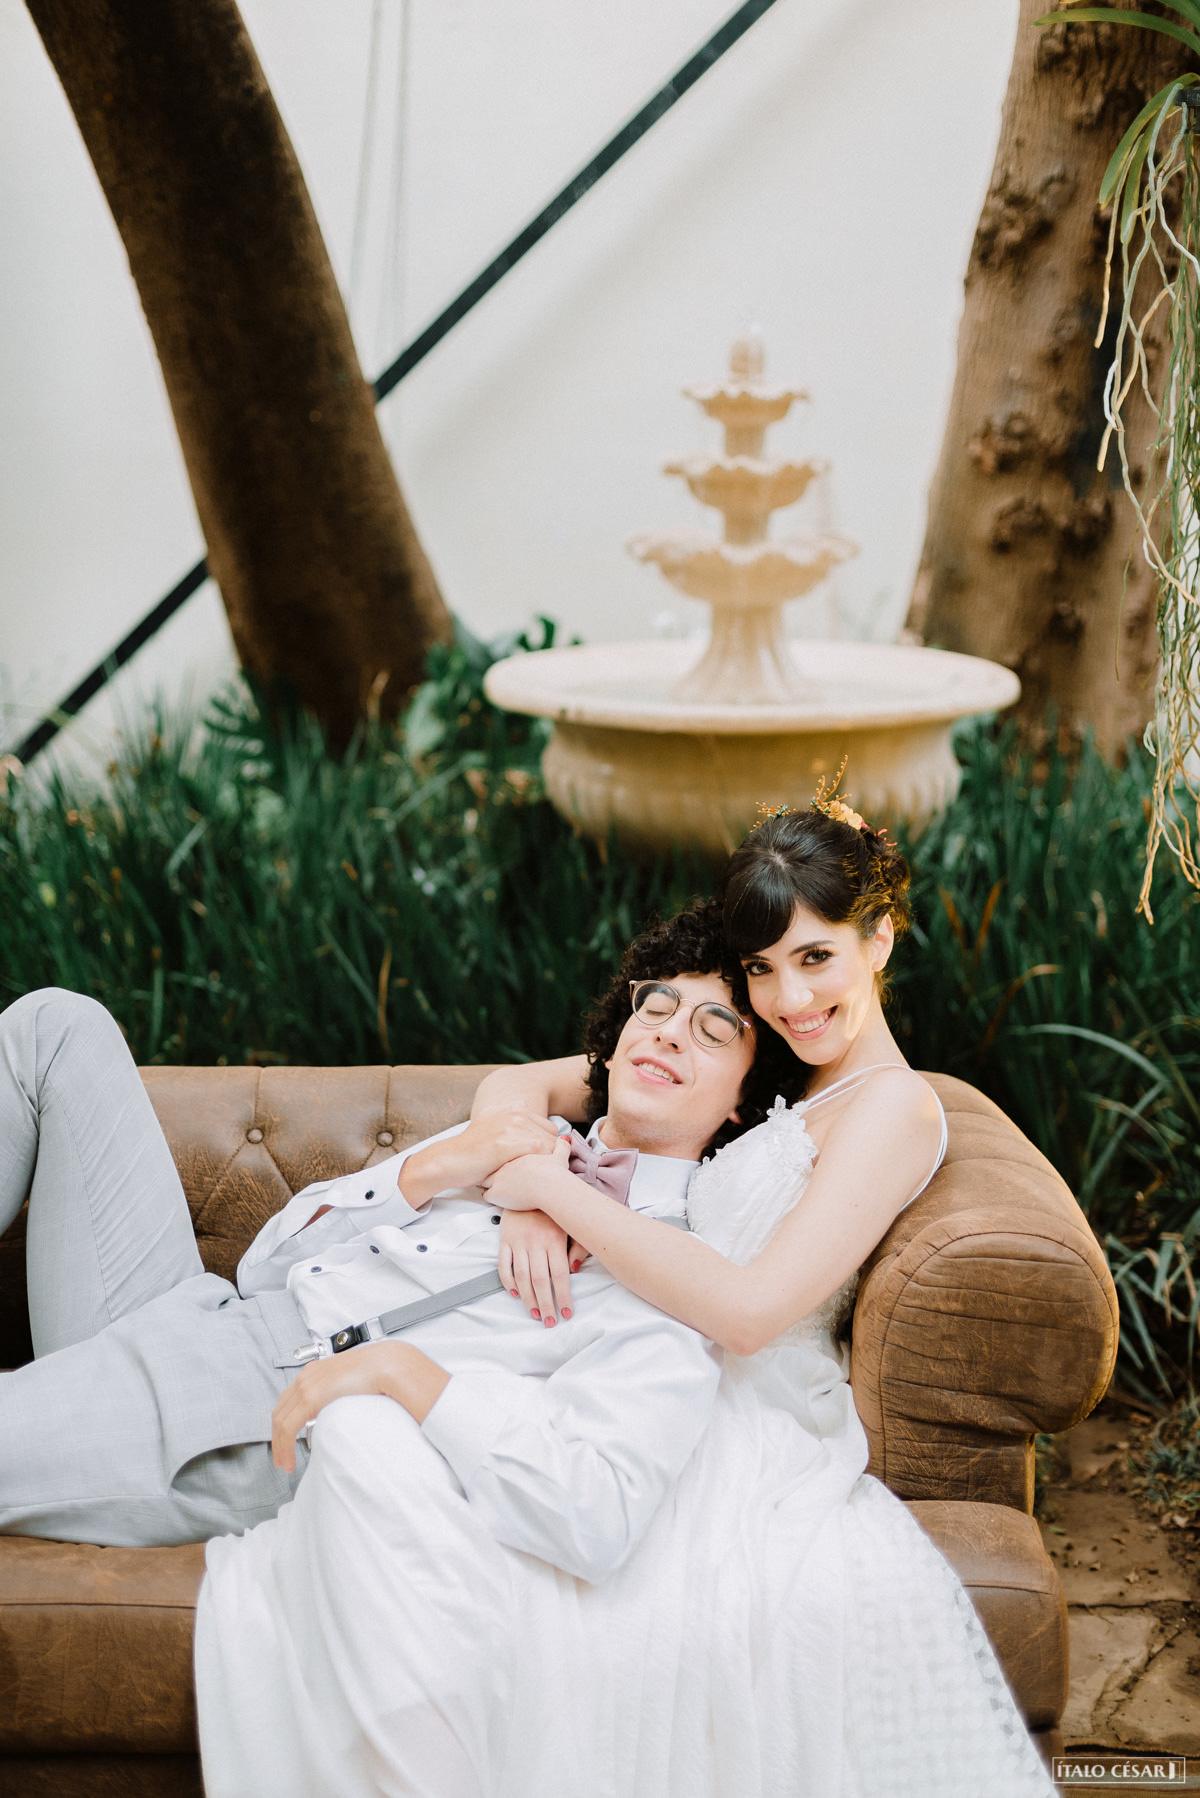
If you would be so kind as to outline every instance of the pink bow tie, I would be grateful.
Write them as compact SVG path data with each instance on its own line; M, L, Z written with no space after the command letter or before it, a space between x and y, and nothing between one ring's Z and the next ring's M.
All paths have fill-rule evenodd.
M630 1186L638 1158L638 1151L634 1149L609 1150L590 1144L578 1131L572 1130L566 1136L569 1153L569 1171L619 1203L627 1206Z

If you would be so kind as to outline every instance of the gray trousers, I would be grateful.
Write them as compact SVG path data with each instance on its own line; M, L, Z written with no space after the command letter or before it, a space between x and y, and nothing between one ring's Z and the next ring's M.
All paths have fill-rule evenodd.
M178 1172L126 1043L106 1008L84 996L49 987L26 995L0 1013L0 1232L8 1228L28 1196L27 1288L35 1361L0 1375L0 1532L124 1546L168 1545L246 1528L274 1513L292 1493L308 1459L302 1442L292 1477L279 1472L270 1459L271 1411L297 1366L292 1351L311 1338L286 1291L243 1301L231 1283L203 1270Z

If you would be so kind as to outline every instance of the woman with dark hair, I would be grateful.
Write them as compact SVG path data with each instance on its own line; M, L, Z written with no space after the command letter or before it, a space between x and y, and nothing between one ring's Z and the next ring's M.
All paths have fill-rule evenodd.
M826 1798L1049 1797L1054 1789L972 1605L953 1570L889 1489L867 1473L868 1447L849 1384L848 1322L861 1266L900 1212L928 1185L946 1152L946 1116L930 1085L907 1065L883 1014L886 969L896 938L910 925L908 865L887 836L822 789L807 810L770 813L733 854L721 885L725 931L745 984L742 995L801 1075L803 1097L792 1106L781 1095L762 1124L718 1150L692 1178L684 1239L580 1187L552 1157L525 1157L500 1170L489 1191L499 1206L537 1210L527 1254L546 1276L512 1282L528 1301L550 1303L567 1241L598 1258L621 1283L717 1342L727 1353L713 1418L676 1489L633 1558L581 1601L600 1650L589 1678L605 1695L601 1727L574 1745L584 1791L691 1798ZM569 1058L490 1076L476 1103L519 1102L578 1116L595 1069Z
M327 1683L355 1735L354 1764L373 1773L338 1790L498 1798L555 1784L591 1798L1053 1798L1053 1788L964 1588L898 1498L867 1473L868 1447L851 1391L844 1333L862 1262L936 1172L946 1148L945 1116L932 1087L907 1065L884 1017L881 993L894 940L908 925L908 869L892 843L824 791L807 811L770 815L731 858L721 890L733 1009L713 1006L691 989L686 950L668 975L650 937L645 965L628 960L590 1021L586 1056L497 1072L482 1085L476 1111L523 1106L582 1120L603 1108L607 1065L646 1109L688 1105L687 1057L757 1016L778 1058L776 1096L744 1080L735 1112L750 1128L717 1143L689 1180L684 1230L621 1203L571 1173L563 1145L508 1161L489 1181L486 1203L511 1214L500 1274L546 1323L559 1321L568 1260L592 1254L610 1276L726 1351L710 1418L679 1479L626 1559L592 1583L529 1553L502 1551L490 1584L454 1551L454 1527L470 1524L471 1491L427 1482L399 1503L392 1474L366 1450L337 1459L338 1478L300 1491L330 1508L315 1543L333 1575L321 1585L314 1717ZM447 1641L474 1741L486 1741L488 1775L454 1783L444 1756L440 1780L417 1786L399 1769L410 1735L442 1728L452 1755L460 1726L449 1698L426 1697L429 1662L447 1663ZM348 1543L364 1577L349 1597L334 1565ZM320 1759L333 1767L351 1751L321 1737ZM613 1415L638 1396L624 1388Z

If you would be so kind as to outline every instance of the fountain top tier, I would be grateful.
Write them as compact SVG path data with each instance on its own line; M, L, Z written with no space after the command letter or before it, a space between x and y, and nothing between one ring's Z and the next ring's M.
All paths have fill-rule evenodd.
M756 332L734 342L731 352L728 381L716 386L683 388L684 395L698 403L707 415L718 421L725 429L725 452L727 456L757 457L761 454L766 427L786 417L795 402L809 400L807 391L791 388L769 388L764 384L765 354L761 339Z

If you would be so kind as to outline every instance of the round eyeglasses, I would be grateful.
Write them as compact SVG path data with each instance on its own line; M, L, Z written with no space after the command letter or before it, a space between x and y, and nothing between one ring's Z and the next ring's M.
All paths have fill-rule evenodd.
M633 1015L642 1024L651 1028L664 1024L683 1006L690 1011L689 1028L694 1039L703 1047L727 1046L752 1026L730 1008L714 1001L686 1003L676 987L659 980L629 981Z

